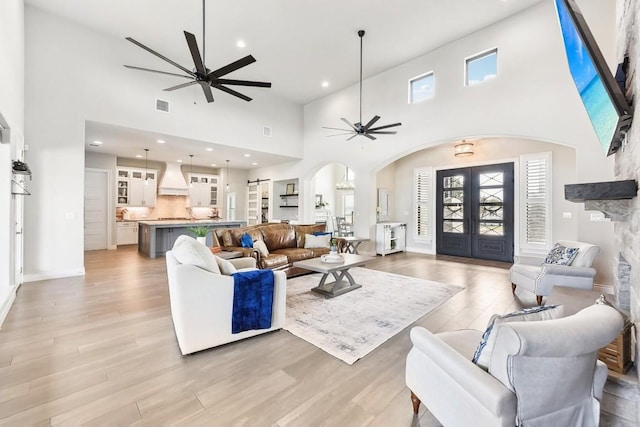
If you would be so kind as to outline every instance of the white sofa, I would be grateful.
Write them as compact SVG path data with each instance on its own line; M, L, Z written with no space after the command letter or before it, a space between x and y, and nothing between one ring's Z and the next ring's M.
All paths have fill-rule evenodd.
M274 290L271 329L251 330L232 335L232 315L234 288L234 280L232 276L213 273L193 265L179 263L172 251L167 251L166 258L171 310L175 330L180 350L183 355L280 329L284 326L286 301L286 275L279 271L274 271ZM241 258L230 261L236 269L255 268L255 258Z
M482 336L482 331L464 330L434 334L421 327L412 328L410 335L413 345L406 362L406 383L411 392L414 411L417 415L420 402L446 427L465 426L597 426L599 421L600 402L608 371L606 365L596 359L598 350L611 342L622 329L623 319L619 312L608 305L593 305L572 316L552 320L532 321L515 321L498 325L488 373L470 360Z

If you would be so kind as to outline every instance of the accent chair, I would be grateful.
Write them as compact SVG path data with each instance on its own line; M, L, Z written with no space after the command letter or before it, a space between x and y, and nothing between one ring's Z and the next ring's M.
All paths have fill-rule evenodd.
M509 272L513 292L515 292L517 285L535 294L538 306L542 303L543 297L550 295L554 286L566 287L592 290L596 271L592 266L594 259L599 252L599 247L588 243L561 240L556 243L566 248L577 248L578 250L569 265L551 264L546 264L544 259L529 257L518 257Z
M598 350L607 345L618 335L623 326L623 317L616 309L606 305L595 304L567 317L550 320L508 322L499 324L495 330L496 338L487 371L472 362L472 357L482 336L482 331L464 330L434 334L421 327L414 327L410 334L413 345L406 360L406 383L411 392L414 414L418 413L419 406L422 402L439 422L449 427L464 426L598 426L602 393L608 372L606 365L596 359Z

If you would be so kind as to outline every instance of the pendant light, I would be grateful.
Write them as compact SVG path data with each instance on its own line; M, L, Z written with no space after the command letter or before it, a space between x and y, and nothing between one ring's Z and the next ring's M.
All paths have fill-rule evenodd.
M147 185L148 185L149 181L148 172L148 155L149 149L147 148L144 149L145 153L145 173L144 184Z
M190 175L194 175L193 174L193 154L190 154L189 157L191 158L190 165ZM193 187L193 180L192 176L190 176L189 180L190 182L190 187Z
M226 187L226 192L228 192L230 191L230 187L229 180L230 182L229 169L229 164L230 160L226 160L226 182L227 180Z

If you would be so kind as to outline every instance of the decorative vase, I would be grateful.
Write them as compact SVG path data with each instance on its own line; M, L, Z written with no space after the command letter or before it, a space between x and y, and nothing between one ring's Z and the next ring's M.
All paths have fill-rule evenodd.
M338 254L337 250L337 246L331 246L330 249L330 255L333 256L337 256Z
M206 236L202 237L199 236L195 238L201 243L206 246Z

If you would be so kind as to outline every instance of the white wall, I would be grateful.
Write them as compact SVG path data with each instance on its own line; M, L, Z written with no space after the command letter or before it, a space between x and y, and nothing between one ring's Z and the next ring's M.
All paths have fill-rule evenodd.
M169 77L128 70L122 64L129 64L158 69L158 60L125 40L104 35L28 6L25 11L26 19L26 78L29 83L26 88L26 133L30 146L30 166L35 173L32 184L33 195L27 202L25 245L29 256L25 263L25 281L83 274L83 217L84 130L85 120L89 120L251 149L301 157L302 107L277 97L263 88L250 104L222 93L216 93L216 102L207 105L201 97L194 106L192 91L163 92L162 89L176 83ZM156 96L171 101L171 114L153 111ZM273 135L266 144L262 134L263 125L272 127ZM245 210L239 197L239 213Z
M305 106L304 113L304 160L256 172L276 179L292 175L301 177L302 197L302 217L308 221L313 204L313 190L306 185L316 171L326 163L340 160L354 170L356 178L356 234L367 237L373 236L376 200L376 173L392 162L418 150L465 138L505 137L559 143L576 149L575 182L607 181L613 179L613 162L604 156L569 73L553 3L544 2L515 16L472 34L364 81L363 88L363 119L367 120L375 114L382 116L380 124L403 121L396 136L382 136L375 142L358 137L349 142L343 137L325 137L330 133L321 126L337 126L342 116L352 120L358 117L358 85L353 86ZM463 68L464 58L493 47L498 47L498 78L481 85L466 88L463 84ZM594 223L589 220L589 213L578 208L574 238L599 244L603 250L602 259L609 259L612 245L612 225L608 223ZM436 81L435 98L422 103L407 105L407 86L409 78L434 70ZM597 19L595 37L600 33L615 34L615 27L609 21L614 4L587 0L590 14L585 11L586 19ZM601 266L603 282L610 282L612 267L608 261ZM410 185L410 182L396 182L396 187Z
M17 147L22 147L24 131L24 10L23 0L1 0L0 5L0 51L2 55L0 62L0 113L11 130L11 142L7 144L0 144L0 326L7 313L15 296L16 280L14 276L16 251L15 244L15 219L16 203L22 203L22 199L27 196L18 196L14 198L11 194L11 161L17 158Z

